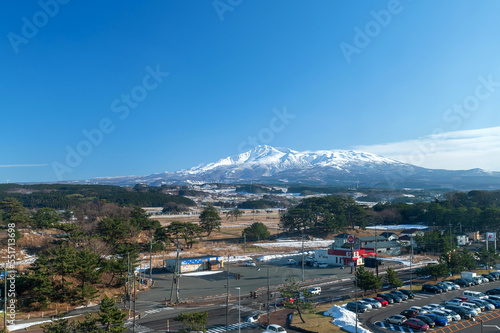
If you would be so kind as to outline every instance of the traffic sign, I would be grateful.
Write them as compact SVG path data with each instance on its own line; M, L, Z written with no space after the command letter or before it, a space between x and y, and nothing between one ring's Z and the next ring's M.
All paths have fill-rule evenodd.
M355 237L352 235L348 235L347 240L347 242L351 244L354 243Z

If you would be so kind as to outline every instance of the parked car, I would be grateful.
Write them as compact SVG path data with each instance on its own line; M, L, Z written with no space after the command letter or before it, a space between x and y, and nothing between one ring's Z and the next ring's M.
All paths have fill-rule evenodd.
M463 279L456 279L452 281L457 284L461 287L469 287L473 284L469 281L467 281Z
M445 308L453 311L460 315L461 318L464 319L469 319L472 317L477 316L477 313L474 312L468 309L461 306L453 305L447 305Z
M493 300L500 301L500 296L494 295L488 295L488 299Z
M452 322L453 321L453 317L449 314L448 313L441 310L434 310L433 313L439 316L445 317L446 318L448 322Z
M286 263L288 265L294 265L296 264L296 260L292 259L288 259Z
M468 298L464 296L460 296L453 298L456 299L463 301L461 302L464 302L468 301Z
M480 311L479 309L475 308L465 305L463 305L459 306L463 309L465 309L469 311L470 313L471 311L472 317L475 317L479 315Z
M444 307L440 305L436 304L427 304L429 305L425 305L421 307L422 309L430 311L439 310L443 309Z
M473 303L469 302L463 302L461 306L466 307L473 309L477 311L477 313L481 313L482 312L481 308L477 305Z
M360 300L357 301L359 305L360 304L365 305L368 309L369 310L373 309L374 307L371 303L366 301Z
M326 263L318 263L318 267L321 268L327 268L328 266L328 264Z
M386 295L386 297L389 297L393 299L394 301L394 303L400 303L402 302L402 298L395 294L387 293L383 295Z
M405 316L407 318L415 318L419 313L419 311L414 309L406 309L408 310L404 310L399 314Z
M346 304L346 309L347 309L354 312L363 313L369 310L368 306L364 304L357 302L350 302Z
M394 294L398 296L404 301L408 300L408 295L405 294L400 291L396 290L393 290L388 293L393 294Z
M500 301L492 299L488 299L490 298L482 300L486 302L487 302L493 305L496 309L500 308Z
M446 309L441 310L451 316L452 320L455 321L461 320L462 318L459 314L454 311L450 309Z
M369 303L372 305L372 308L381 308L382 306L382 305L379 301L372 298L364 298L361 300Z
M488 290L484 293L487 295L500 295L500 288L496 288Z
M453 288L449 285L443 282L439 282L435 285L439 287L446 292L453 290L451 289Z
M463 302L463 301L456 299L450 299L452 300L445 301L444 304L447 305L453 305L460 306Z
M386 322L391 324L402 325L407 321L407 318L405 316L399 315L392 315L394 316L387 317L385 321Z
M383 298L377 296L372 298L379 302L382 306L383 307L385 307L389 305L389 302Z
M415 318L409 318L405 323L406 326L412 329L420 330L421 331L425 331L429 330L429 325L423 321L419 319Z
M423 286L422 284L422 289L420 289L424 292L436 293L441 293L441 289L438 287L434 285L428 284L424 284Z
M436 327L435 326L435 322L430 318L425 315L417 315L416 318L421 320L427 324L428 324L430 328Z
M443 283L451 287L452 290L459 290L460 288L461 287L457 284L453 282L449 281L443 281Z
M249 261L245 262L245 265L248 266L254 267L257 265L255 263L251 261Z
M485 308L485 310L494 310L495 308L496 307L492 304L488 302L486 302L486 299L476 299L478 300L473 300L470 302L477 304L483 311L483 308L479 305L483 305Z
M407 295L409 299L413 299L415 296L415 295L412 291L405 289L399 289L399 291Z
M446 317L439 316L433 313L429 313L431 314L426 314L426 316L433 320L437 326L446 326L448 325L448 321L446 318Z
M382 298L388 302L388 304L392 304L395 303L394 299L391 297L385 294L380 293L376 295L378 296L376 297L380 297Z

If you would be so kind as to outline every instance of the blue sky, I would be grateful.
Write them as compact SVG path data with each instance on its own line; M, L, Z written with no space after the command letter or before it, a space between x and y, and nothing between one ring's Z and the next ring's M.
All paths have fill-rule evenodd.
M500 2L494 1L372 1L221 0L211 1L96 1L43 0L37 1L11 1L0 14L0 60L2 64L0 84L0 107L2 114L0 182L52 181L109 176L138 175L183 169L241 152L257 144L287 147L297 150L359 149L405 160L424 166L457 169L477 167L500 171L500 138L496 127L500 125L500 46L498 42Z

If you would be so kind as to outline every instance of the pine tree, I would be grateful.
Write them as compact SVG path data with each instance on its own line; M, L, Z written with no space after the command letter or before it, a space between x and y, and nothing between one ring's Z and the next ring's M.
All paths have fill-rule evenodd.
M357 287L363 289L366 293L366 291L371 290L376 291L376 290L381 288L382 286L382 277L377 278L373 272L366 271L363 266L361 266L357 268L355 279L355 283L357 284Z
M112 299L107 296L101 300L99 316L98 321L105 327L105 331L108 332L120 333L125 331L127 329L123 327L124 323L124 319L127 315L124 313L117 307Z
M292 308L296 309L302 322L305 323L305 322L302 316L301 310L306 309L310 309L313 305L308 301L312 294L306 289L301 289L300 284L296 281L294 277L290 275L285 281L285 285L280 290L281 295L289 299L293 299L295 301L292 303L285 303L285 307Z
M205 230L205 231L209 237L212 232L212 231L216 229L219 230L221 225L221 219L216 209L212 206L211 206L207 208L200 214L199 218L200 220L200 227Z
M392 288L398 288L402 286L403 284L402 282L397 275L397 272L392 269L393 268L388 268L386 272L386 274L385 278L387 282L390 286Z

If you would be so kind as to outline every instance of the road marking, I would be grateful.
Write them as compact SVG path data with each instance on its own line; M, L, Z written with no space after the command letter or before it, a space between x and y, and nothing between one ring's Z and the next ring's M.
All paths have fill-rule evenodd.
M218 333L225 332L226 330L226 326L224 325L220 326L218 326L210 329L205 332L209 333ZM246 323L241 323L241 326L239 327L243 328L256 325L254 323L250 323L244 322ZM232 324L228 326L228 331L230 330L234 330L238 329L238 324Z
M145 326L144 326L137 324L136 325L136 330L135 328L136 333L141 333L154 332L154 330ZM127 329L130 330L132 330L132 327L130 327L134 324L132 322L128 322L123 326L131 326Z

